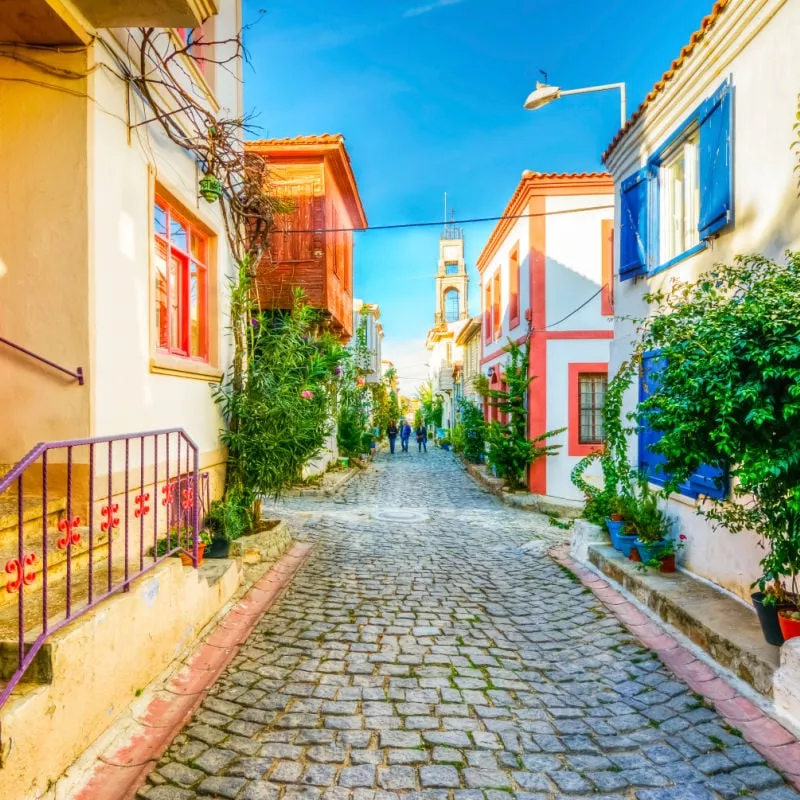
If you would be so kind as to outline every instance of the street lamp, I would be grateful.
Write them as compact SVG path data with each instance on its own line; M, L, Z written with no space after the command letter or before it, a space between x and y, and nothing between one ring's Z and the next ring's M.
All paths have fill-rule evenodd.
M621 97L621 118L620 127L624 127L626 120L626 95L624 83L615 83L570 90L563 90L559 87L543 83L537 81L535 90L530 93L524 104L525 110L536 110L553 101L568 95L580 94L615 89L619 89Z

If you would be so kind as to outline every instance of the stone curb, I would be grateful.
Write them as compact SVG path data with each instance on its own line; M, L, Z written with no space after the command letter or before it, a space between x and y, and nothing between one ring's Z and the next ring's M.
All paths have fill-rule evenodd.
M771 765L782 773L790 784L800 791L800 740L778 722L761 710L675 639L628 600L609 583L571 559L565 546L549 549L548 554L558 563L574 572L584 585L589 588L614 616L647 647L655 652L672 673L712 705L727 723L741 731L742 735Z
M262 617L277 600L306 560L313 545L306 543L296 543L246 594L219 622L184 661L184 666L173 675L162 691L157 692L142 713L135 715L135 721L127 732L127 740L100 754L93 775L73 800L132 800L160 758L206 697L206 693L229 664Z
M286 494L287 497L306 497L322 499L333 496L343 489L363 469L355 467L350 467L339 477L333 485L326 487L310 487L299 486L289 489Z
M505 505L509 507L527 511L532 511L552 516L568 519L578 519L583 512L584 503L525 492L511 493L505 490L503 480L492 476L483 464L475 464L468 462L460 456L456 455L457 460L461 463L468 475L483 488L493 494Z

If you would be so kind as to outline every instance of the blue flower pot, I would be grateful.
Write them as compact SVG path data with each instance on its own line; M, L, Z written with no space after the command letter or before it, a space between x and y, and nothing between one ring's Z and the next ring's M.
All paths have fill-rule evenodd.
M613 547L618 550L620 549L618 542L618 536L622 533L625 523L624 521L614 521L606 518L606 525L611 538Z
M637 535L627 535L619 533L616 538L618 543L616 547L623 555L629 558L631 554L632 549L635 544L637 539Z
M635 540L635 545L639 553L642 563L647 564L652 560L658 558L659 556L667 546L668 542L665 541L653 543L643 543L637 537Z

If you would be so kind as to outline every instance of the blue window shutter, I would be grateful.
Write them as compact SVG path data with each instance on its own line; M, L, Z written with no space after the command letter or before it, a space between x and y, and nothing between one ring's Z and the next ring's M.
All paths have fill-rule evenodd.
M723 470L707 465L701 465L679 488L680 493L687 497L696 498L702 495L718 499L724 498L728 492L728 480ZM664 435L660 432L652 431L644 424L640 427L638 447L639 457L639 469L645 473L651 482L663 485L669 477L663 470L664 456L658 453L653 453L650 448ZM651 351L643 355L639 392L640 403L660 386L659 373L665 362L659 351Z
M722 499L727 495L728 487L728 481L724 470L706 465L701 465L696 472L691 475L687 483L687 487L689 491L682 491L682 493L695 497L702 495L717 499Z
M646 273L648 248L648 198L650 169L643 168L622 182L621 189L620 254L619 280L626 280Z
M651 446L658 442L663 434L650 429L643 423L639 431L638 449L639 469L645 473L652 482L663 485L667 477L661 467L665 459L662 455L651 451ZM659 385L658 374L663 365L663 359L657 350L644 354L642 358L639 391L639 398L640 402L646 399Z
M733 161L732 138L732 88L727 80L705 104L700 114L699 157L700 212L698 228L701 239L707 239L733 221Z

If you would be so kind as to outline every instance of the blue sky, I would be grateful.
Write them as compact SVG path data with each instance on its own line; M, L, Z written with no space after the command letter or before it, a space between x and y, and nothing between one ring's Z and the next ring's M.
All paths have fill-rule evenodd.
M600 156L619 126L619 93L608 92L565 98L536 112L525 112L521 105L544 69L551 83L570 88L622 81L627 83L629 116L668 66L711 8L713 0L673 0L669 3L646 3L639 0L395 0L302 0L244 0L245 21L252 21L265 9L259 24L246 35L252 63L245 73L245 105L256 113L261 137L281 137L329 132L344 134L369 222L374 225L441 219L444 191L457 218L501 215L524 170L580 172L602 169ZM396 361L407 392L424 378L426 355L422 344L434 316L434 276L438 254L438 228L356 233L355 295L380 305L385 332L384 356ZM471 276L470 305L474 314L479 306L478 277L473 265L492 228L491 223L466 226L466 253Z

